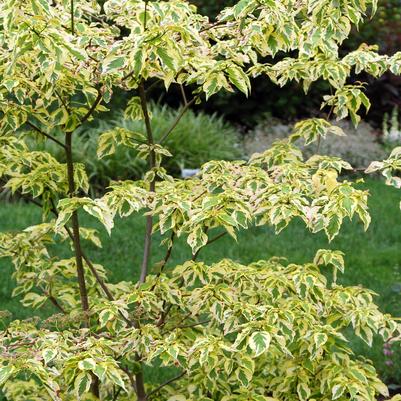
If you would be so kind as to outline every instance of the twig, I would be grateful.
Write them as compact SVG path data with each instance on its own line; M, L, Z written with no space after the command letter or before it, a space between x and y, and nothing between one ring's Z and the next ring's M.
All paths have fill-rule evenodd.
M149 155L149 170L152 170L155 166L155 153L152 148L154 144L153 134L148 110L145 90L143 80L139 86L139 92L142 110L145 122L147 138L147 142L150 148L151 147ZM153 216L149 214L146 218L146 225L145 238L143 258L141 269L139 282L144 283L146 279L147 274L150 260L152 240ZM155 180L153 179L150 183L150 192L155 192Z
M173 328L172 330L177 329L190 328L209 323L211 320L212 319L208 319L206 320L185 325L180 325Z
M163 144L172 131L173 131L178 124L185 113L189 108L195 102L197 98L197 96L190 100L192 101L187 102L180 112L177 116L175 120L172 125L161 138L159 142L161 144Z
M176 376L171 379L170 379L163 383L153 390L149 392L146 396L146 400L147 400L152 396L158 392L164 387L179 379L185 375L188 372L184 371L183 372Z
M48 298L54 306L58 309L59 309L65 316L66 312L63 307L62 307L54 296L50 295L48 295Z
M216 241L227 234L227 231L225 231L219 234L215 237L209 240L207 240L209 241L205 244L208 245Z
M83 124L88 120L95 110L97 106L100 102L102 100L102 96L103 96L101 91L99 88L97 97L92 105L88 111L83 117L81 120L80 124L82 125Z
M114 392L113 400L111 401L116 401L118 397L121 392L122 388L120 386L117 390L117 391Z
M84 312L89 311L89 303L85 279L85 274L83 264L83 260L80 237L78 215L77 211L74 211L71 217L72 227L72 239L74 247L78 281L81 300L81 305ZM73 197L75 194L74 171L74 167L72 155L72 133L68 131L65 135L66 140L65 143L67 166L68 190L69 196Z
M67 111L68 114L70 114L70 110L68 106L64 101L62 97L58 92L59 91L55 91L57 97L58 97L66 111Z
M60 141L54 137L48 134L43 131L38 127L32 123L28 121L26 123L37 132L49 139L56 143L65 149L66 148L65 144Z
M227 234L227 232L226 231L219 234L215 237L211 239L209 239L205 245L202 248L198 249L196 253L192 255L192 261L195 261L200 252L205 246L209 245L214 242L221 238Z
M224 26L222 27L226 26L226 22L224 21L220 21L216 22L212 24L207 27L205 27L199 30L199 33L201 33L216 27L218 27L222 25Z
M175 233L173 230L170 237L170 243L167 249L166 254L162 262L159 272L158 271L157 276L158 278L161 274L169 259L170 259L173 247L173 242L175 238ZM152 290L154 288L153 286Z
M187 99L184 87L181 83L179 86L180 86L180 89L182 97L184 102L184 106L186 106L188 102Z
M75 32L74 19L74 0L71 0L70 3L70 7L71 23L71 32L74 36Z

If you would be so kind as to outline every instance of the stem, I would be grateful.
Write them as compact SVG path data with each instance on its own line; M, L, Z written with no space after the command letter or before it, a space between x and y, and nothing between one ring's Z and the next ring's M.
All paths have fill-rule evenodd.
M100 102L102 99L102 92L99 88L98 93L98 94L94 102L86 114L82 118L80 123L81 125L89 119L94 112L97 106Z
M194 102L196 101L197 97L194 97L191 101L187 102L181 110L179 114L177 116L175 120L172 125L161 138L159 142L161 144L163 144L167 138L175 128L178 124L185 113Z
M135 378L136 388L137 397L138 401L146 401L147 398L144 385L144 379L142 371L139 371L141 372L135 374Z
M92 377L91 392L98 400L100 397L100 383L99 379L96 375L92 373L91 375Z
M160 267L160 269L158 273L157 272L157 277L158 279L161 275L169 259L170 259L174 243L175 233L173 230L170 237L170 243L167 249L166 255L165 256ZM157 284L157 282L155 282L150 291L153 291L155 288ZM165 305L165 301L164 300L163 306Z
M66 314L66 312L63 307L62 307L54 296L50 295L48 295L48 298L54 306L58 309L59 309L62 314Z
M31 122L27 121L27 125L28 125L37 132L49 139L56 143L60 146L66 149L65 144L64 144L60 141L52 136L46 133L39 128Z
M168 380L164 383L160 385L156 388L150 392L148 394L146 398L147 399L151 398L150 397L158 392L164 387L179 379L185 375L187 371L183 371L183 372L176 376L171 379Z
M147 11L148 1L150 0L145 0L144 16L144 21L143 25L144 27L144 31L146 31L147 27Z
M184 102L184 106L186 106L188 102L185 91L184 87L181 83L179 86L180 86L180 89L182 97Z
M75 34L74 13L74 0L71 0L70 2L70 6L71 22L71 31L73 35Z
M74 211L71 218L72 226L72 239L74 247L77 271L77 275L81 300L81 305L84 312L89 311L89 304L87 291L86 287L82 253L79 229L79 223L77 211ZM65 135L65 142L67 165L69 196L73 197L75 193L74 174L74 168L72 154L72 133L68 131Z
M208 240L204 247L200 248L196 253L192 255L192 261L195 261L200 252L205 246L209 245L214 242L218 240L227 234L227 232L225 231L217 235L213 238Z
M149 161L149 170L152 170L155 166L155 153L153 149L154 142L148 109L146 95L144 85L142 81L139 86L139 93L141 102L141 106L144 117L146 129L147 137L147 142L150 148ZM145 238L143 258L141 269L139 282L144 284L148 271L151 253L152 238L153 216L149 214L146 218L146 225ZM153 179L150 183L150 192L155 192L155 180Z

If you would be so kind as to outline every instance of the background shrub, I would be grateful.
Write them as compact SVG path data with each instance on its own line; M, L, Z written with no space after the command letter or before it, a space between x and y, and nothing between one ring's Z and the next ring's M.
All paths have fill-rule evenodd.
M205 162L215 159L232 160L242 156L237 131L220 117L200 112L196 113L189 109L171 135L167 139L165 145L174 156L166 159L164 166L171 175L179 176L181 168L197 168ZM115 153L102 159L96 157L98 139L100 134L115 127L122 127L138 132L145 132L144 122L125 119L122 111L117 111L110 114L108 118L99 121L82 129L76 139L75 157L77 162L85 162L93 190L104 187L111 180L139 179L147 169L146 161L138 158L135 150L123 146L117 147ZM152 123L155 139L159 139L173 123L179 111L165 106L153 104L151 108L152 114ZM63 150L51 141L40 144L40 149L45 149L51 153L59 160L64 160ZM33 147L37 148L37 143L32 143Z
M371 160L379 160L385 158L386 152L382 145L378 142L378 131L367 123L362 121L356 129L349 121L341 120L343 121L331 121L331 123L341 127L348 136L340 137L332 135L321 141L319 148L321 154L340 157L350 163L354 168L366 168L369 164ZM270 117L265 117L244 139L245 154L250 155L256 152L260 152L272 145L274 141L286 138L292 133L293 124L288 124L278 119ZM312 146L304 147L300 146L305 156L309 157L316 153L316 146Z

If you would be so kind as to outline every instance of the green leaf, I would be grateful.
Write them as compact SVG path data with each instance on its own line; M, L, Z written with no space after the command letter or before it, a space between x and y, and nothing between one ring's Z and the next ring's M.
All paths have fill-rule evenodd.
M156 51L159 57L163 63L165 65L170 69L174 71L177 71L181 63L181 59L179 54L178 54L176 50L175 50L170 47L158 47Z
M247 96L249 92L250 84L250 82L248 76L244 73L240 67L236 66L231 66L226 69L229 79L229 81L233 84L242 92Z
M314 336L314 340L316 348L318 349L322 347L328 340L328 336L324 333L316 333Z
M15 370L14 366L8 365L6 366L0 367L0 386L1 386L5 383Z
M333 386L332 391L332 400L335 400L341 397L345 391L345 387L342 385L338 384L338 385Z
M309 386L305 383L301 382L297 384L297 393L301 401L308 401L309 397L310 397L311 393Z
M86 358L78 363L78 368L81 370L88 370L93 371L96 367L96 363L94 359L90 358Z
M100 327L104 327L114 316L114 315L110 310L106 309L107 310L103 310L99 315L99 321Z
M82 395L83 395L89 392L92 381L92 377L90 373L85 372L81 372L76 378L74 384L75 391L78 397L79 400Z
M269 347L271 339L271 337L269 333L264 331L260 331L252 334L248 341L249 347L254 351L255 357L259 356L260 355L266 351Z
M42 352L42 354L44 362L46 365L51 361L57 356L58 352L56 349L44 349Z
M126 58L122 56L112 56L107 58L106 58L103 63L102 69L104 73L109 73L121 68L124 67Z

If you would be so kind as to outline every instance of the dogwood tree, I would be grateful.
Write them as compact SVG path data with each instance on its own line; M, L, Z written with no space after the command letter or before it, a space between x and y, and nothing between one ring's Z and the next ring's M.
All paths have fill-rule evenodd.
M295 265L279 257L245 265L227 258L211 265L201 261L202 249L227 234L235 238L238 231L256 225L272 225L278 233L297 217L312 232L324 231L330 240L336 236L345 220L355 218L369 228L368 193L339 175L353 167L341 159L317 154L306 161L296 143L318 144L328 135L345 135L340 128L319 117L298 123L291 136L245 162L212 161L202 166L199 175L182 181L168 175L162 161L172 155L164 144L187 109L221 91L250 92L252 78L261 74L280 86L294 80L307 88L319 79L328 81L333 91L322 100L338 118L350 117L357 125L360 111L370 105L361 84L348 84L350 74L364 71L376 77L388 70L401 73L401 52L389 57L377 53L376 47L364 45L341 59L338 50L352 28L376 10L376 0L244 0L220 13L212 23L186 1L110 0L101 5L91 0L1 0L0 5L0 174L4 187L42 208L43 221L20 232L0 232L0 255L13 262L16 290L24 307L36 309L49 302L56 313L45 321L9 319L3 312L4 329L0 334L0 384L8 401L47 400L151 400L282 401L373 400L388 393L370 362L354 354L346 337L351 333L371 345L376 333L386 340L399 336L399 325L389 316L381 313L373 302L373 292L359 287L344 287L336 282L337 273L344 270L343 252L321 249L310 263ZM125 113L127 119L143 120L146 130L137 133L117 126L99 137L98 158L108 157L119 145L136 149L138 157L147 160L149 168L141 181L113 181L97 199L89 197L85 165L74 162L74 142L83 124L101 117L117 88L131 94ZM92 214L112 236L115 217L141 213L146 221L142 265L136 266L137 276L129 277L134 262L126 259L127 281L111 284L107 278L112 266L103 266L87 252L87 241L101 245L96 230L81 226L78 213ZM177 120L156 143L154 139L147 89L158 81L181 88L182 104ZM369 171L382 169L388 181L399 182L393 173L399 166L400 151L396 149L388 160L371 165ZM175 266L169 261L178 237L186 238L190 256L185 263ZM64 160L56 160L51 154L31 148L32 139L55 142L64 153ZM161 233L166 253L162 261L152 259L152 239L155 232ZM171 378L162 384L151 381L152 371L168 366ZM66 259L53 253L59 243L72 247L71 257ZM333 278L328 281L322 272L332 268Z

